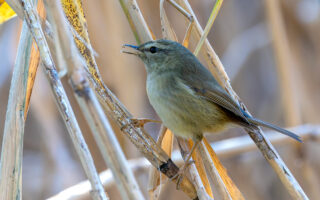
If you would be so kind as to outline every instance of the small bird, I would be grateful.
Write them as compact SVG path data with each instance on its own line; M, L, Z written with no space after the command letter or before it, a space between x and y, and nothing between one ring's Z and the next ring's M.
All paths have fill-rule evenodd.
M236 101L223 89L212 75L188 49L176 42L163 39L150 41L138 46L125 44L126 47L131 47L135 51L123 51L124 53L133 54L137 56L144 62L147 73L146 89L149 100L154 109L159 116L165 126L171 130L176 135L185 138L192 138L194 142L193 146L182 169L185 169L193 152L201 141L204 133L217 132L224 130L229 125L239 125L250 130L256 130L259 126L263 126L275 130L292 138L300 142L302 141L299 136L289 131L250 116L246 114Z

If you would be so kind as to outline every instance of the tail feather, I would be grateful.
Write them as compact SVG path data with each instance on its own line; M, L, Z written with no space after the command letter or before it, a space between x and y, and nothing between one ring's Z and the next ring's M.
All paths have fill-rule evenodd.
M249 122L259 126L263 126L274 130L290 137L300 142L302 142L301 137L295 134L294 133L279 127L274 125L267 122L265 122L261 120L253 118L247 118L247 119Z

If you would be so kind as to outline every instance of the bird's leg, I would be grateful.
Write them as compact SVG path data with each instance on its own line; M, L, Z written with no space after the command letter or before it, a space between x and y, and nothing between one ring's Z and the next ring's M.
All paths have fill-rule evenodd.
M130 119L131 124L132 124L136 127L143 128L146 123L151 123L149 122L158 123L162 123L161 121L149 119L143 118L134 118ZM128 124L123 126L122 125L121 130L122 130L127 127Z
M180 168L178 173L173 177L171 178L173 179L177 178L177 189L181 188L180 187L180 184L183 179L185 175L186 170L190 165L191 164L194 162L189 160L191 159L193 153L197 147L200 143L201 140L196 140L190 152L186 158L184 165Z

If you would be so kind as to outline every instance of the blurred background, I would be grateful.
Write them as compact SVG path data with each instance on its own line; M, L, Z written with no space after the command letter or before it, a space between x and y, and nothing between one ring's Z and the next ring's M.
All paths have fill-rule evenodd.
M265 1L243 0L229 0L224 2L208 38L210 42L222 61L231 80L232 86L254 116L283 127L289 127L304 124L320 124L320 119L320 44L320 0L281 0L279 4L285 37L276 40L278 30L273 30L271 13ZM41 67L40 66L36 79L25 129L23 160L23 199L30 200L45 199L85 179L84 174L68 134L55 105L51 91ZM158 119L147 98L145 88L146 73L142 62L137 58L120 53L123 43L137 44L118 0L100 0L92 1L84 0L83 4L92 46L98 54L96 58L101 73L106 84L135 117L143 118ZM279 179L258 150L231 156L220 157L230 176L246 198L266 200L277 199L291 199ZM309 140L300 145L293 142L275 146L276 148L310 199L320 199L320 148L319 143ZM10 83L21 27L21 20L14 18L0 26L0 129L3 130ZM62 78L80 125L95 161L96 166L99 172L107 169L81 112L73 97L72 92L65 78ZM157 38L161 38L161 31L158 0L137 0L140 8L149 26ZM205 26L214 4L213 0L199 0L189 1L201 25ZM186 29L186 25L182 15L166 2L165 9L181 43ZM114 126L121 144L128 159L137 158L141 156L126 138L122 136L120 130ZM239 128L233 128L221 134L207 136L210 142L245 135L244 131ZM168 199L187 198L182 192L176 191L174 187L164 186L165 190L160 199ZM147 197L148 170L140 169L135 173L141 188ZM146 129L155 139L161 125L156 124L147 124ZM112 199L119 199L117 188L113 186L106 190ZM190 49L193 50L197 41L191 41ZM284 52L278 49L287 45ZM0 137L2 142L2 131Z

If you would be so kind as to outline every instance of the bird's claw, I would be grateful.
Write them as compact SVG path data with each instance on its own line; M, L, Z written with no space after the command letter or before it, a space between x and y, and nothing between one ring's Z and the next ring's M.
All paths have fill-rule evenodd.
M176 185L176 189L179 190L180 188L180 186L185 175L187 169L188 169L190 165L194 163L194 161L192 160L187 162L179 169L179 170L177 174L170 179L172 180L177 179Z
M162 123L161 121L149 119L141 118L132 118L131 120L130 118L130 123L123 125L120 129L121 131L125 129L129 124L133 125L135 127L139 128L143 128L145 124L152 122L155 123Z

